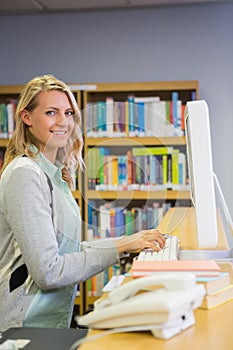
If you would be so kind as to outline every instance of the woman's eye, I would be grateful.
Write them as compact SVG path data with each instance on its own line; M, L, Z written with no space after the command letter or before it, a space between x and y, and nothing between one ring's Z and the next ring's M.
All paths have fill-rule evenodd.
M51 116L55 116L56 114L56 112L52 110L50 110L46 112L46 115Z
M67 117L72 117L74 115L74 111L70 110L72 111L67 111L66 114Z
M69 118L73 116L74 115L74 111L73 110L61 112L54 110L48 110L47 112L46 110L46 115L50 117L56 117L58 115L62 115L64 112L64 116L67 118Z

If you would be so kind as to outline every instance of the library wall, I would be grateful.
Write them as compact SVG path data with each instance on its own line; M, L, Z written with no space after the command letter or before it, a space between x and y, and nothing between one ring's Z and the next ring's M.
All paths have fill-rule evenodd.
M0 85L22 84L36 74L51 73L68 82L122 82L188 80L198 80L200 88L200 98L206 99L209 105L211 117L211 125L215 171L218 175L232 215L233 215L233 164L230 160L233 147L233 139L231 134L233 129L232 106L233 84L233 73L232 69L233 53L232 39L233 27L232 17L233 13L233 3L216 4L175 6L153 8L73 13L46 15L4 16L0 17L1 46Z

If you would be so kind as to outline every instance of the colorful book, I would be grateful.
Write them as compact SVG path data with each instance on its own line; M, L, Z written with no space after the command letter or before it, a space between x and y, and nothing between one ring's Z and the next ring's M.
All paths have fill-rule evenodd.
M134 99L135 107L135 112L137 113L137 117L138 135L140 136L144 136L145 128L145 112L144 114L145 104L144 99L139 98L135 97Z
M11 138L13 134L15 126L15 122L14 118L15 110L16 106L13 100L11 100L11 102L6 105L7 111L7 119L8 133L8 137Z
M171 166L171 181L173 185L178 185L179 183L179 150L174 150L174 151L171 156L172 163Z
M148 124L147 122L148 127L148 131L150 131L150 136L158 137L161 136L166 136L167 123L166 120L166 110L165 105L163 101L160 101L160 98L155 96L153 102L150 103L150 107L148 107L150 111L150 114Z
M132 155L135 156L156 155L171 154L173 151L173 147L133 147L132 150Z
M99 185L102 186L104 185L104 161L105 149L104 147L100 147L99 150L99 155L98 159L99 159L98 167L99 175L98 174L99 180Z
M219 276L211 276L201 277L197 277L196 282L203 285L206 291L206 293L211 293L226 287L230 284L230 274L226 272L220 272Z
M118 157L114 155L112 158L112 182L113 188L117 189L118 181Z
M132 155L131 150L128 150L127 153L127 178L129 189L130 187L131 186L133 182L132 175Z
M231 284L230 284L224 288L221 289L211 293L205 295L205 296L200 307L202 309L210 309L219 306L228 301L233 300L233 285Z
M221 272L225 272L229 273L230 279L230 283L233 284L233 265L232 261L218 260L218 262L217 262L220 267L221 271Z
M108 204L100 205L99 210L99 224L100 238L105 238L110 237L110 229L111 225L110 220L110 208Z
M107 135L108 137L112 137L113 135L114 116L114 101L113 97L106 97L106 127Z
M132 276L137 277L141 276L148 275L160 272L171 272L186 271L194 273L197 276L219 276L220 272L220 268L218 264L213 260L179 260L157 261L143 261L134 259L132 265Z
M168 166L167 168L168 163L167 161L168 159L166 154L162 155L162 175L163 179L162 184L165 185L167 184L168 178Z
M135 120L134 103L134 96L130 95L128 97L127 103L128 101L128 126L129 136L135 136Z
M156 183L156 159L154 155L150 155L149 158L150 175L150 185L155 185Z
M132 211L130 210L126 210L124 211L125 219L125 235L131 235L133 232L133 220Z
M178 96L178 92L174 91L172 93L172 112L173 120L173 124L175 128L178 126L178 119L177 106Z
M186 155L183 153L179 152L178 157L178 183L181 185L186 185L187 181L187 173L186 160L187 162Z
M8 133L7 116L7 112L6 105L3 103L1 103L0 106L0 138L6 138L8 137Z
M104 134L102 133L106 131L106 103L102 101L98 101L97 104L97 124L98 122L97 128L98 133L99 131L99 136L101 136Z
M116 237L120 237L120 236L124 235L125 231L124 222L124 207L116 207L115 210L115 235Z

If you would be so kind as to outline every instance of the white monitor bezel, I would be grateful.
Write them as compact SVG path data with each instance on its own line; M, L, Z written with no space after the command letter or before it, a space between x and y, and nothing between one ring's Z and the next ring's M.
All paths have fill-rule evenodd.
M206 101L202 100L196 101L189 101L186 103L185 114L185 123L187 146L187 155L190 180L190 190L193 203L195 210L198 245L199 248L216 248L218 241L218 231L215 190L212 154L211 137L209 117L209 110Z

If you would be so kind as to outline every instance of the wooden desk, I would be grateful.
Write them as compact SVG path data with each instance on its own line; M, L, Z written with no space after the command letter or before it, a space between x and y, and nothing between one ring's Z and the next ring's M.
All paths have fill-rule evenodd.
M81 345L79 350L120 350L118 349L127 350L196 350L200 349L209 350L232 350L233 344L233 333L232 329L233 321L233 300L209 311L199 309L195 310L196 324L185 330L179 334L167 340L155 339L150 332L118 333L105 336L101 338ZM90 334L95 334L101 331L91 331Z
M118 333L105 336L101 338L84 344L80 346L79 350L120 350L175 350L195 350L199 349L210 350L232 350L233 346L233 332L232 328L233 322L233 301L228 302L211 310L205 310L199 309L195 310L195 314L196 324L170 339L166 340L157 339L149 332ZM167 213L159 226L162 232L177 236L179 238L181 249L190 250L198 249L196 230L196 226L194 212L192 208L172 208ZM223 250L228 250L229 248L223 229L221 225L221 221L219 221L219 240L216 249ZM95 330L90 330L90 336L102 332Z

